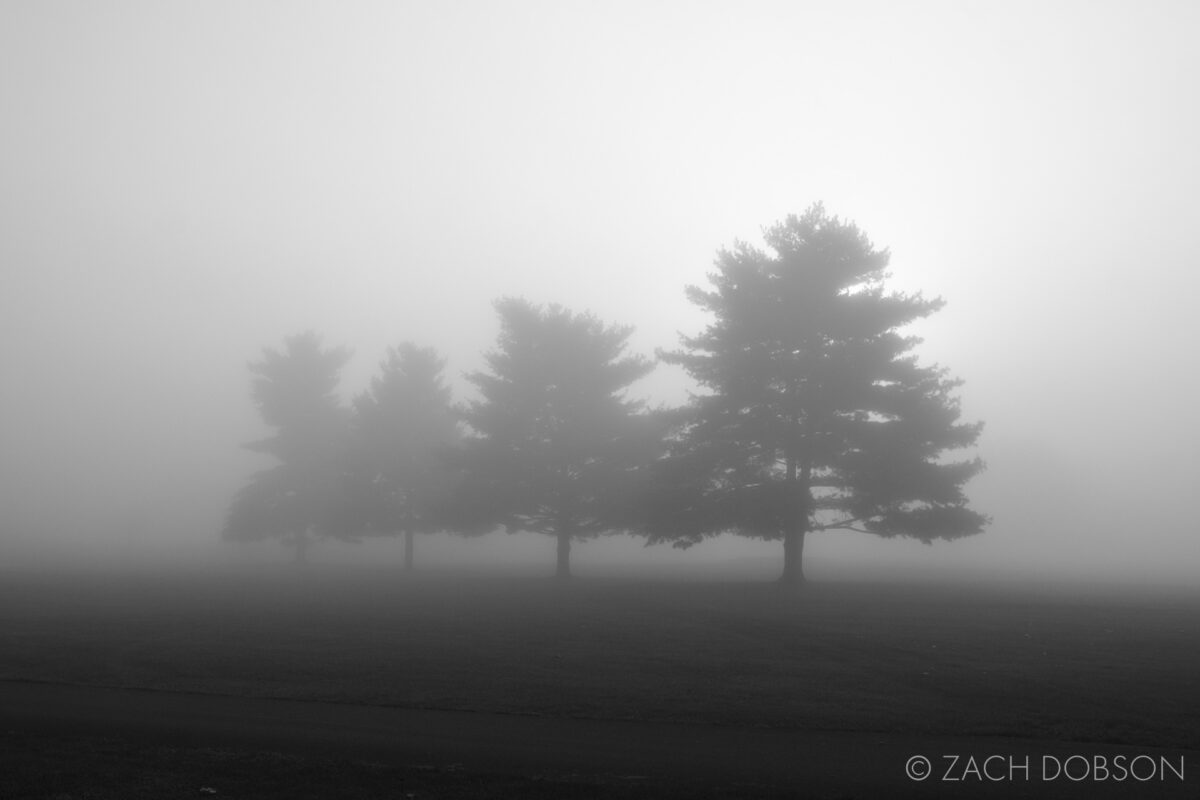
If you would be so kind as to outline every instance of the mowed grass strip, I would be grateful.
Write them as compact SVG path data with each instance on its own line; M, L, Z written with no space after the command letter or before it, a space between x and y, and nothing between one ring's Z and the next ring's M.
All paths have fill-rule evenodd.
M306 570L125 576L6 576L0 591L0 678L509 713L844 730L1016 736L1194 748L1200 704L1200 601L1176 595L1021 592L981 586L974 589L830 582L788 592L772 584L578 579L565 583L540 579L312 568Z

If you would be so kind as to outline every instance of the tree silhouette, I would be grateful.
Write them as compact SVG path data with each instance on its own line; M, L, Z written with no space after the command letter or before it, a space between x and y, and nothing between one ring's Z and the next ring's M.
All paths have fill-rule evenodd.
M570 577L570 542L624 527L630 486L647 448L642 404L624 399L625 389L654 368L649 360L624 353L632 328L606 325L589 314L576 314L555 305L544 310L521 299L506 298L495 303L502 324L496 349L485 356L488 369L468 375L483 399L469 405L464 416L479 437L470 442L470 477L464 501L483 508L494 524L551 535L557 540L557 576Z
M349 439L348 414L335 395L341 371L351 355L344 348L324 348L319 337L311 331L287 338L282 350L266 348L261 359L251 363L252 396L264 422L275 430L272 436L246 445L248 449L275 457L281 463L256 475L233 499L223 534L225 539L249 541L276 537L295 548L297 560L304 561L308 547L316 536L352 537L358 525L348 489Z
M358 504L370 529L382 532L403 532L405 537L405 568L413 568L414 534L439 531L446 527L446 509L455 487L456 475L450 452L460 439L457 417L451 403L451 392L442 379L445 363L434 350L405 343L389 351L369 389L355 400L355 448L366 490Z
M968 508L961 487L984 466L979 459L943 460L944 453L974 445L982 424L963 424L954 390L961 384L937 366L920 366L912 352L921 339L901 334L900 328L941 308L944 301L884 290L889 252L876 250L855 225L830 218L819 204L764 231L771 254L740 242L718 253L710 289L688 286L688 299L712 315L712 322L701 335L682 338L683 349L660 355L666 362L681 365L703 388L683 414L668 458L658 464L643 523L652 541L669 540L683 546L725 530L784 542L783 582L802 582L802 549L806 532L841 529L914 537L926 542L977 533L988 523L984 516Z

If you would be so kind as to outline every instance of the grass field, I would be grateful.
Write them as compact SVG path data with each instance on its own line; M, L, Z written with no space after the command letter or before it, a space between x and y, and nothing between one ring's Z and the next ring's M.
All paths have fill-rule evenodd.
M1196 749L1200 746L1200 596L1180 592L1104 591L1079 586L1055 592L991 585L953 587L833 581L787 591L771 583L580 579L567 582L502 575L402 574L378 569L309 567L195 573L5 575L0 588L0 679L537 715L973 737L994 736ZM191 767L241 770L248 757L260 772L275 762L238 755L140 753L169 765L167 782ZM121 743L90 744L91 761L120 765ZM51 762L68 743L57 740L36 745L27 762ZM489 796L453 790L462 776L435 776L440 796ZM367 787L396 777L350 770ZM321 774L341 775L336 763Z
M202 575L183 572L119 576L6 576L0 589L0 677L243 695L548 715L702 722L736 725L1014 736L1196 748L1200 682L1200 600L1180 594L1104 593L1082 589L1053 594L985 586L949 588L845 582L810 585L795 593L770 584L584 580L568 582L499 576L401 575L379 570L283 570Z

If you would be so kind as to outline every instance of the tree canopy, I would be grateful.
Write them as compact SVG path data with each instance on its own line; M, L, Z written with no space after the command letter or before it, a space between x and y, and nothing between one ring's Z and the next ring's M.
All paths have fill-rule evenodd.
M665 362L682 366L702 388L682 414L667 458L659 464L643 525L653 541L670 540L683 546L723 531L784 541L784 581L802 581L801 554L806 532L849 528L885 536L904 535L927 541L979 533L988 519L969 508L961 487L984 466L978 458L947 459L944 455L975 445L982 424L961 422L955 390L960 384L937 365L921 366L912 351L921 339L902 333L903 327L942 308L942 300L884 290L889 253L877 249L855 225L831 216L818 204L765 230L768 252L742 242L718 253L709 288L689 287L686 296L713 319L701 334L682 338L682 349L660 355Z

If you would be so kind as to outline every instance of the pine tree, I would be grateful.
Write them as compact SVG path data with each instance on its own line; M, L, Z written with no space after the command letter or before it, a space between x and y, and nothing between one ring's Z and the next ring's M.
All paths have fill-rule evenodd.
M807 532L845 529L931 541L978 533L988 519L969 508L961 487L984 466L978 458L946 460L943 455L975 445L982 424L961 422L956 390L960 384L937 366L921 366L912 352L921 339L902 333L903 327L942 308L943 300L884 290L889 253L876 249L856 226L828 216L819 204L764 231L769 253L741 242L719 252L709 288L688 287L687 298L712 316L712 323L700 335L682 338L683 349L660 355L666 362L682 366L703 388L684 413L672 445L672 455L659 464L643 523L652 541L670 540L682 546L725 531L784 542L783 582L802 582L802 549Z
M245 445L248 449L275 457L279 464L258 474L236 495L229 512L223 536L230 540L257 540L276 537L295 548L297 560L304 561L308 547L316 536L352 537L356 526L348 493L348 415L336 395L341 372L351 355L343 348L324 348L319 337L312 331L286 338L283 350L266 348L261 359L250 364L253 399L265 424L275 429L270 437Z
M457 474L450 457L460 437L457 418L451 402L451 390L443 381L445 361L432 349L405 343L389 351L369 389L355 401L355 436L360 478L367 484L359 505L371 530L387 533L402 532L405 537L405 568L413 567L414 534L435 532L446 528L446 507L453 493Z
M467 501L484 508L494 523L553 536L557 543L557 576L570 577L570 543L626 526L630 486L652 440L647 440L642 404L624 399L626 388L653 369L652 361L625 353L632 328L606 325L589 314L576 314L555 305L544 310L520 299L504 299L495 304L502 322L497 348L486 356L487 370L468 375L483 399L468 406L465 417L478 436L470 446L471 477Z

